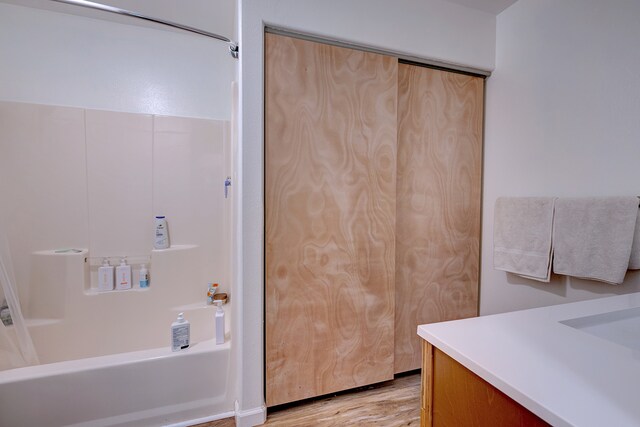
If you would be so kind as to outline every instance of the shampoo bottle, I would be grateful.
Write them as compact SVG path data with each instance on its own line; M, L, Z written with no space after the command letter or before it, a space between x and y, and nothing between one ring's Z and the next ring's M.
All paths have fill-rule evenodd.
M143 264L140 269L139 274L139 284L140 288L148 288L149 286L149 274L145 264Z
M154 249L166 249L170 247L169 237L167 224L166 220L164 216L155 216L155 228Z
M114 289L114 267L110 265L108 259L104 257L102 266L98 268L98 287L99 291L110 291Z
M171 345L172 351L178 351L189 347L190 341L190 325L188 321L184 319L183 313L179 313L177 320L171 324Z
M131 284L131 266L126 264L126 259L123 257L119 266L116 267L116 290L124 290L131 289L132 285Z
M215 316L216 340L216 344L224 344L225 340L225 322L224 318L225 314L223 309L221 300L214 301L217 307Z

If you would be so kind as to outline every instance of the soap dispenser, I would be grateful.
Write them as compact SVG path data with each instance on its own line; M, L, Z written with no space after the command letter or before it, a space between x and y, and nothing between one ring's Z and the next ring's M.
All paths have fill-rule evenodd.
M126 264L126 257L123 257L119 266L116 267L116 290L124 290L131 289L132 285L131 284L131 266Z
M99 291L110 291L114 289L114 267L109 264L108 258L104 257L102 265L98 269L98 287Z
M214 302L217 307L215 316L216 340L216 345L224 344L225 340L225 319L224 321L225 314L222 306L223 300L215 300Z

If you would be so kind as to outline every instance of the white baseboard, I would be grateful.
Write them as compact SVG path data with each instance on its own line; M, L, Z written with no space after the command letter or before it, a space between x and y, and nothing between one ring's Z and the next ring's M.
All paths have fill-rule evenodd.
M187 427L195 425L223 419L230 418L234 417L235 413L234 411L230 411L212 416L195 419L190 420L168 425L164 427Z
M236 422L236 427L252 427L256 426L261 425L266 421L266 409L265 405L260 407L254 408L247 410L241 411L236 408L235 420Z

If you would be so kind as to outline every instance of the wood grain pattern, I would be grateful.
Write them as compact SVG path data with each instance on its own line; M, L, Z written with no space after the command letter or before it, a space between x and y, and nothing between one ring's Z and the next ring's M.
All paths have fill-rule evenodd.
M397 61L392 58L270 34L266 34L265 87L266 119L265 187L266 279L266 405L271 406L382 381L393 378L396 155Z
M460 426L477 427L540 427L549 425L534 414L435 347L434 354L433 421L431 425L427 424L424 426L443 427L456 427Z
M433 367L433 351L434 347L428 342L422 339L423 345L422 355L421 380L421 409L420 418L422 426L432 426L433 404L433 388L434 384Z
M292 427L372 426L397 427L420 426L419 410L420 374L412 374L354 391L344 392L334 396L314 399L296 404L269 410L265 426Z
M398 139L396 257L395 373L420 368L421 345L416 331L419 324L476 316L478 301L482 142L483 104L483 79L455 73L404 64L399 64L398 109Z

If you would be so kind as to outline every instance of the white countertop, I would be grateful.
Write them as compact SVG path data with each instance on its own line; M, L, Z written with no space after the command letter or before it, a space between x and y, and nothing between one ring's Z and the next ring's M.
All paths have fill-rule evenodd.
M561 323L567 320L640 307L640 293L625 295L488 316L418 326L419 335L544 420L555 426L597 427L610 426L640 426L640 351L610 341ZM634 346L640 349L640 327L637 331L638 343Z

